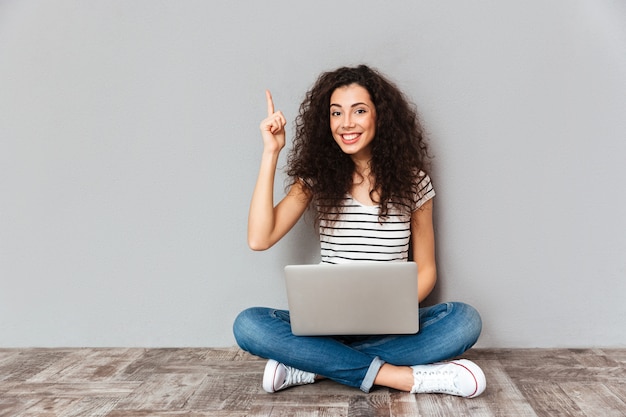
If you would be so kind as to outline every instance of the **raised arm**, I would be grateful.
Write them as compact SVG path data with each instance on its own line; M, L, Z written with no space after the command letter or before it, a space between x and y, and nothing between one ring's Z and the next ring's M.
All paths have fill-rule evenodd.
M292 228L307 208L310 200L301 183L295 183L280 203L274 206L274 197L273 193L275 176L279 154L285 145L285 128L286 120L282 112L274 110L274 103L270 92L266 90L267 110L268 116L261 122L260 127L264 147L258 176L251 202L248 220L248 244L252 250L264 250L270 248Z
M435 256L435 241L433 223L433 200L431 199L412 213L411 230L411 235L413 251L413 258L418 267L418 298L420 302L422 301L430 294L434 287L437 279L437 274Z

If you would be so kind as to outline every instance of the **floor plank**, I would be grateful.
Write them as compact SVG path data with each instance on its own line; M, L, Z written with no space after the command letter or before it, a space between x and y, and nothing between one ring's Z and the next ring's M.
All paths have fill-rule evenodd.
M587 416L621 417L626 414L626 403L612 392L603 384L590 384L578 382L571 382L560 385L568 395L583 412Z
M531 417L556 416L609 417L626 416L626 349L477 349L467 352L466 357L477 362L484 370L488 383L486 392L478 398L468 399L436 394L413 395L389 389L375 387L370 394L326 380L312 385L296 387L273 394L267 394L260 388L265 362L236 348L205 349L195 348L154 349L124 348L102 349L34 349L0 349L0 417L61 416L127 417L162 416L216 417L271 416L414 416Z

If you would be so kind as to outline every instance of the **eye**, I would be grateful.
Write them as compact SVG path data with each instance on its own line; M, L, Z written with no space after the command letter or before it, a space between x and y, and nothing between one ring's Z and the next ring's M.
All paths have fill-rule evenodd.
M367 110L365 109L360 108L362 109L358 109L354 112L357 114L363 114L367 112Z
M341 112L337 111L331 111L331 116L332 116L336 117L341 115Z

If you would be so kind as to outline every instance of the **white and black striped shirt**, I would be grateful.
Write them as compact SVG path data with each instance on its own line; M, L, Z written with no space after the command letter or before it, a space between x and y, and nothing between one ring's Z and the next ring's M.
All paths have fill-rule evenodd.
M327 219L321 218L320 223L321 263L335 264L359 261L406 261L408 257L409 244L411 232L411 212L418 209L435 195L430 178L426 175L420 184L421 192L421 197L411 209L402 211L395 206L390 208L388 216L380 223L378 206L367 206L360 203L348 195L341 203L341 216L333 223L329 223Z

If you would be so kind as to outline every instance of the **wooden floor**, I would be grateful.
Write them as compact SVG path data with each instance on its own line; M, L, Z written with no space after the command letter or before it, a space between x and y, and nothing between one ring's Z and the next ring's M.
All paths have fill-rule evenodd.
M472 350L463 356L476 362L484 369L487 379L487 391L475 400L435 394L414 395L387 389L375 389L369 395L328 380L267 395L260 386L265 362L235 349L0 349L0 417L45 416L97 416L120 417L153 416L211 416L220 417L259 416L593 416L626 416L626 350Z

